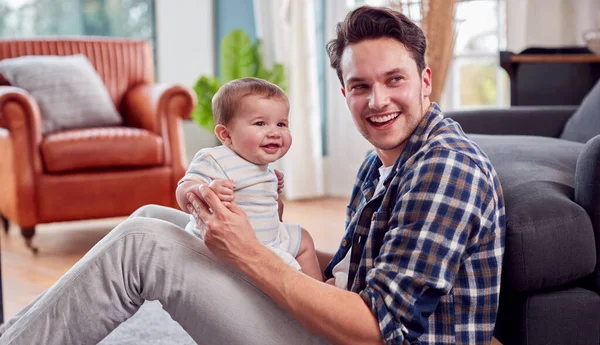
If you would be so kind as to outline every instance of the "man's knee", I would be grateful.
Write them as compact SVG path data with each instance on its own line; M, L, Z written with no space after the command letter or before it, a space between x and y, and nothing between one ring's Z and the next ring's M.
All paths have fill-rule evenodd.
M154 204L149 204L140 207L135 211L131 214L129 218L142 217L153 217L153 215L159 213L163 206L158 205Z
M123 235L127 233L134 232L138 233L143 232L151 232L155 231L157 220L153 219L147 217L142 214L137 214L135 213L141 210L139 208L134 214L115 227L111 232L112 233L119 234Z

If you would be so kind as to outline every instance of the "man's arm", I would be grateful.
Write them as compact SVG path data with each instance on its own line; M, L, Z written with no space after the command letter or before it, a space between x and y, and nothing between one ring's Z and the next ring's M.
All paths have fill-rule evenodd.
M335 344L383 344L381 334L377 320L370 309L358 294L335 287L318 281L298 271L294 270L279 259L268 249L262 247L257 249L257 255L240 264L240 269L245 274L264 292L302 324L305 328Z
M244 212L234 202L227 209L209 188L200 188L201 195L206 204L194 194L187 195L194 207L193 215L208 225L208 230L205 235L205 244L216 256L232 265L248 276L256 285L302 324L305 328L335 344L383 344L377 320L360 296L355 293L336 288L313 279L293 269L282 261L271 251L262 245L257 239Z

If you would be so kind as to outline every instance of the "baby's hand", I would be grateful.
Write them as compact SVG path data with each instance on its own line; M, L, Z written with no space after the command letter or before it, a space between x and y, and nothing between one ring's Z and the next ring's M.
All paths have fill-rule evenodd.
M276 169L274 169L274 172L278 180L278 184L277 191L280 194L284 187L284 174L280 171Z
M226 206L234 200L234 194L235 184L233 180L227 179L228 180L222 179L224 180L214 180L209 184L209 188L215 192L219 198Z

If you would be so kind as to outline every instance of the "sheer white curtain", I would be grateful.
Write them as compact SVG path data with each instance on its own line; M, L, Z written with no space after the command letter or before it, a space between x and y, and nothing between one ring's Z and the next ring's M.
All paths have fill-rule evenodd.
M288 87L287 91L290 102L290 127L293 139L292 147L288 153L275 167L281 169L285 175L285 195L287 199L313 198L324 195L324 181L321 136L320 115L317 75L314 6L314 0L253 0L258 38L262 39L265 63L269 64L275 62L283 63L286 68Z
M341 91L341 85L336 73L329 65L329 59L325 58L327 65L325 75L327 91L327 142L328 154L326 160L326 177L327 195L348 198L352 190L358 170L368 151L373 149L372 145L358 132ZM325 42L335 38L335 32L336 24L343 20L348 12L354 7L346 0L326 0L325 19Z
M546 47L584 45L582 34L587 30L600 28L600 0L507 0L507 46L509 51L518 52L529 46Z

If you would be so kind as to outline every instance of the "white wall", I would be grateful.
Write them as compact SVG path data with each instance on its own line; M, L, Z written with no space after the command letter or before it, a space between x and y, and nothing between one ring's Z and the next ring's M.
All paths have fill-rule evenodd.
M582 35L587 30L600 28L600 1L596 0L507 0L507 47L509 51L518 52L527 47L535 46L540 47L551 47L581 45L585 45Z
M160 82L173 82L192 87L200 75L214 73L214 22L213 18L214 10L213 0L156 0L156 25L158 74L156 79ZM196 151L204 147L214 145L214 136L201 128L192 121L184 121L183 129L188 159L191 159Z

